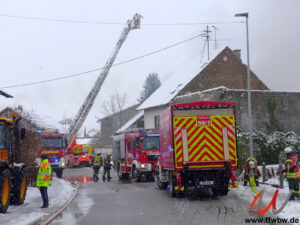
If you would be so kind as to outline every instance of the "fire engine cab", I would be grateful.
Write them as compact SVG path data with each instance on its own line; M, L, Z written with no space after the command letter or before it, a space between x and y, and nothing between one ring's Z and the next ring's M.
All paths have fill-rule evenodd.
M148 130L144 130L140 129L139 131L127 131L123 133L113 136L113 161L119 177L125 179L140 181L144 178L150 180L154 179L154 171L158 158L160 154L160 137L159 133L154 131Z
M38 132L41 136L43 140L43 146L41 150L39 152L39 156L43 155L47 155L48 159L53 171L56 173L57 177L62 178L63 170L66 166L65 157L65 150L64 152L65 144L65 139L64 134L60 133L58 129L50 129L46 130L43 130L45 131L39 130Z

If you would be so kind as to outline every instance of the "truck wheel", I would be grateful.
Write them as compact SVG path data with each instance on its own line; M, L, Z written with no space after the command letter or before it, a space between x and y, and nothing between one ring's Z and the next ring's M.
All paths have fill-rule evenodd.
M228 186L227 185L225 186L221 189L220 190L220 195L222 196L226 196L227 195L229 190L228 191Z
M120 180L122 179L122 174L120 168L120 164L117 164L117 173Z
M218 188L212 189L213 196L225 196L227 195L229 190L228 191L228 186L226 185L224 186L223 186L220 188Z
M160 190L165 190L167 187L167 183L165 182L161 182L160 177L159 179L159 175L155 175L155 179L158 187Z
M63 170L64 169L58 169L54 172L56 172L56 176L59 178L62 178Z
M132 178L134 181L137 177L137 171L135 165L133 165L132 168Z
M175 191L175 187L174 178L172 174L168 175L170 176L169 179L170 177L169 182L170 195L173 197L177 197L177 192Z
M136 182L141 182L142 180L142 175L137 173L136 178Z
M0 178L0 212L2 213L6 213L9 203L11 187L11 177L10 172L7 168L6 170L1 171Z
M12 192L13 194L11 198L11 203L15 205L20 205L24 204L24 202L26 195L27 187L27 183L26 170L21 170L23 171L17 171L13 180L13 185Z

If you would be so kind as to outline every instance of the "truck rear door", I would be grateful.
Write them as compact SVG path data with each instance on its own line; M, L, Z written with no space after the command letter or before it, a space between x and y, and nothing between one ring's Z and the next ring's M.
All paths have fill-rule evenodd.
M185 163L189 163L189 168L198 168L202 169L209 168L217 168L224 167L224 162L230 162L233 167L237 166L236 145L235 123L234 108L221 108L217 109L199 109L173 110L173 126L174 148L175 164L176 168L182 168Z

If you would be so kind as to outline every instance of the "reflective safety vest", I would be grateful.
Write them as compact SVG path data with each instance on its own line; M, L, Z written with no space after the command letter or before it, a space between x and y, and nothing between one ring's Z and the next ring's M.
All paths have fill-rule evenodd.
M45 159L41 161L39 168L37 179L36 186L39 187L47 187L51 185L50 179L51 179L52 170L51 166L48 161L48 159Z
M100 156L96 155L94 161L93 165L96 166L101 166L102 164L102 156Z
M298 164L297 157L296 155L291 155L286 161L286 167L287 169L286 174L287 178L298 179L300 179L300 169Z

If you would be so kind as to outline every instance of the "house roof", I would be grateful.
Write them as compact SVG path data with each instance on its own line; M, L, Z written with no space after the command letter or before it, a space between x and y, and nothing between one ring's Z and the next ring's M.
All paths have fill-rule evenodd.
M224 50L229 47L221 48L214 51L211 56L210 60L200 63L200 56L184 64L167 80L147 99L136 109L139 110L155 107L162 105L168 104L190 81L194 78L212 61Z
M117 115L121 113L123 113L127 111L132 111L136 112L137 108L139 104L134 104L136 105L133 105L129 107L115 113L104 117L97 120L97 123L99 123L104 120L111 118L112 118Z
M144 116L144 111L140 111L140 112L127 122L118 130L117 129L117 133L123 132L124 131L131 127L131 126Z
M95 138L78 138L77 136L76 141L77 144L87 145L91 144L91 141Z

